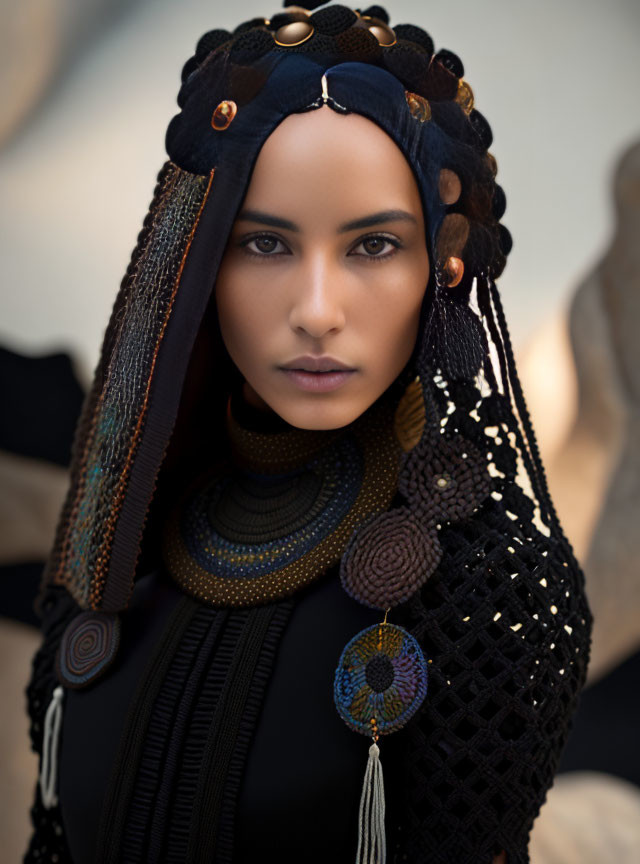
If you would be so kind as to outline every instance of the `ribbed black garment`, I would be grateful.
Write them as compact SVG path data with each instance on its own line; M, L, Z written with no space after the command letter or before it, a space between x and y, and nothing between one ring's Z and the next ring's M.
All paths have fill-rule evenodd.
M340 652L351 636L380 617L346 596L334 570L292 599L256 609L213 610L183 596L156 571L137 583L130 610L122 616L123 640L116 666L105 680L86 690L66 692L60 769L60 809L73 864L101 862L252 862L271 852L282 861L354 861L357 842L357 813L369 742L345 727L332 702L333 676ZM397 751L402 742L389 739L382 747L388 798L392 796ZM388 822L390 844L394 826Z

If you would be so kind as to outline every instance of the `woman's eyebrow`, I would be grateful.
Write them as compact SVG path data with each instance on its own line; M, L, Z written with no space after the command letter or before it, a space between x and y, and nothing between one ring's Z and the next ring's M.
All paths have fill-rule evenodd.
M299 227L289 220L259 211L253 210L244 210L237 216L237 221L250 221L274 227L296 232L300 231Z
M343 224L338 230L339 234L358 229L366 228L383 223L394 221L408 221L417 224L417 220L414 215L406 211L398 209L392 209L374 214Z
M417 218L406 210L394 209L373 214L345 223L338 228L338 233L344 233L354 230L371 227L379 224L394 221L407 221L417 224ZM244 210L237 216L237 221L250 221L294 232L300 232L299 226L289 220L256 210Z

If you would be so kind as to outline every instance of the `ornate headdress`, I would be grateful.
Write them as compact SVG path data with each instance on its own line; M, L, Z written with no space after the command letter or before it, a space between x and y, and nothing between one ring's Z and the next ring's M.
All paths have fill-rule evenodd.
M428 721L408 724L405 848L443 862L521 848L553 777L587 668L591 620L582 574L554 510L516 369L497 284L512 245L509 232L500 222L507 203L497 179L490 126L477 109L459 57L447 50L435 51L431 36L412 24L390 27L387 13L378 5L362 11L336 5L314 11L291 6L271 19L255 18L230 31L214 30L204 35L184 68L178 113L167 130L168 163L162 168L150 209L114 306L96 373L75 437L70 487L44 581L65 586L82 608L109 616L127 608L155 490L171 460L173 433L188 377L189 357L206 316L221 257L261 146L285 116L329 104L335 111L360 113L380 126L396 143L413 169L423 204L432 272L422 305L419 337L409 368L409 385L396 414L397 436L402 448L396 495L384 511L370 515L350 536L339 568L343 586L356 600L384 611L393 608L397 626L384 621L357 636L345 649L336 673L335 702L347 724L374 737L402 726L419 707ZM360 816L369 824L372 855L380 842L379 762L372 753ZM227 400L223 384L209 402L221 421ZM223 358L216 323L212 358ZM429 698L424 702L427 665L418 643L429 658ZM481 846L491 831L495 847ZM429 822L428 842L418 827ZM99 637L113 641L117 627Z

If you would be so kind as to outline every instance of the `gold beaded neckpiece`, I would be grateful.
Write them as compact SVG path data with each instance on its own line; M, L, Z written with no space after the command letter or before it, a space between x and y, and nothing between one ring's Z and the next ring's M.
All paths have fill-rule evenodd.
M388 509L396 489L399 459L402 453L389 400L380 400L345 430L313 431L291 428L273 433L243 427L234 416L230 402L227 413L227 428L233 460L226 470L198 478L185 492L169 519L163 542L163 556L170 575L186 592L213 606L255 606L291 595L338 563L354 530L367 518Z

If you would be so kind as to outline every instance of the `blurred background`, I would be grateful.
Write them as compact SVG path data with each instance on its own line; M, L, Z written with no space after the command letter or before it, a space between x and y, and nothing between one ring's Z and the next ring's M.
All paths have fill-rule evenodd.
M590 677L556 783L534 828L531 850L533 864L623 864L640 861L640 755L634 733L640 719L640 531L640 169L640 3L636 0L541 0L533 5L504 0L460 0L455 4L388 0L391 25L412 21L427 30L439 47L460 55L478 107L492 126L499 181L507 193L506 223L515 245L499 283L524 388L559 516L586 574L589 597L596 620ZM175 112L181 69L202 33L280 10L259 0L229 4L208 0L0 0L0 581L0 826L4 862L20 861L29 831L28 813L38 765L29 750L24 692L38 635L31 605L65 492L72 429L96 364L109 314L163 162L165 128Z

